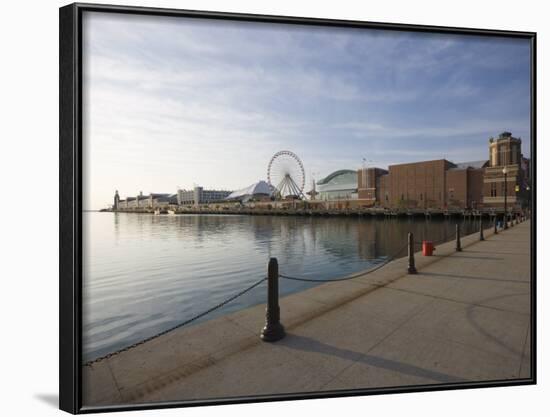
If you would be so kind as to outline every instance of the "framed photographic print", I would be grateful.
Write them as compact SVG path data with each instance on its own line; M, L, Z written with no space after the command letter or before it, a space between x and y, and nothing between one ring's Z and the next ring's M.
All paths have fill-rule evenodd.
M60 409L75 413L529 384L536 382L535 350L536 92L536 33L85 4L73 4L60 8Z

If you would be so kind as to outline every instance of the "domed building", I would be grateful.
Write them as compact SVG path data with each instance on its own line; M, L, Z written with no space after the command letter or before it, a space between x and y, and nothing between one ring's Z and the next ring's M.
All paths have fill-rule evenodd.
M334 172L317 182L317 200L325 201L336 200L344 200L357 199L357 189L358 185L357 170L343 169Z

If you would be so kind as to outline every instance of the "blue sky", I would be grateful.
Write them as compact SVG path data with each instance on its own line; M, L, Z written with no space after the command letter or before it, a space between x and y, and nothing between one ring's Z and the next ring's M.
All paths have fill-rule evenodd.
M523 139L523 155L530 156L530 46L528 40L320 27L228 22L193 19L89 13L84 16L84 207L95 209L107 206L117 188L123 197L143 192L175 192L178 187L190 188L194 185L236 190L266 177L267 162L274 153L285 148L298 154L304 163L308 190L313 177L319 179L338 169L357 169L364 158L372 165L383 167L396 163L445 158L455 162L488 159L488 138L506 130Z

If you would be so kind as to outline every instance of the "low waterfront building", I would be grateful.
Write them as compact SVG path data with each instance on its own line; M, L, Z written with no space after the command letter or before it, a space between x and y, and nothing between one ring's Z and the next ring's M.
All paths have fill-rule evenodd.
M227 196L231 194L231 191L221 190L206 190L200 186L196 186L191 190L185 190L181 189L177 191L177 205L194 205L214 203L218 202L222 202Z
M150 193L149 195L145 195L141 192L136 197L130 196L123 200L120 199L118 189L115 193L113 209L115 210L126 209L140 210L141 209L152 209L160 207L164 207L177 204L176 194L162 193Z

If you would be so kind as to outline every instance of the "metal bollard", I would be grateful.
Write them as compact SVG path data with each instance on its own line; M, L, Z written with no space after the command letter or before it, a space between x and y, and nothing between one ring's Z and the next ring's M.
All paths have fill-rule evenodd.
M483 222L481 216L480 218L480 224L479 235L479 239L480 241L484 241L485 240L484 237Z
M408 274L417 274L417 271L415 266L414 253L414 238L413 233L408 233Z
M498 234L497 220L497 216L495 216L494 223L494 234Z
M285 334L284 328L280 321L279 295L278 282L279 276L277 258L270 258L268 266L268 288L266 314L266 323L261 332L261 339L266 342L274 342L284 338Z
M457 252L458 252L462 251L460 239L460 225L458 224L456 224L456 248L455 248Z

